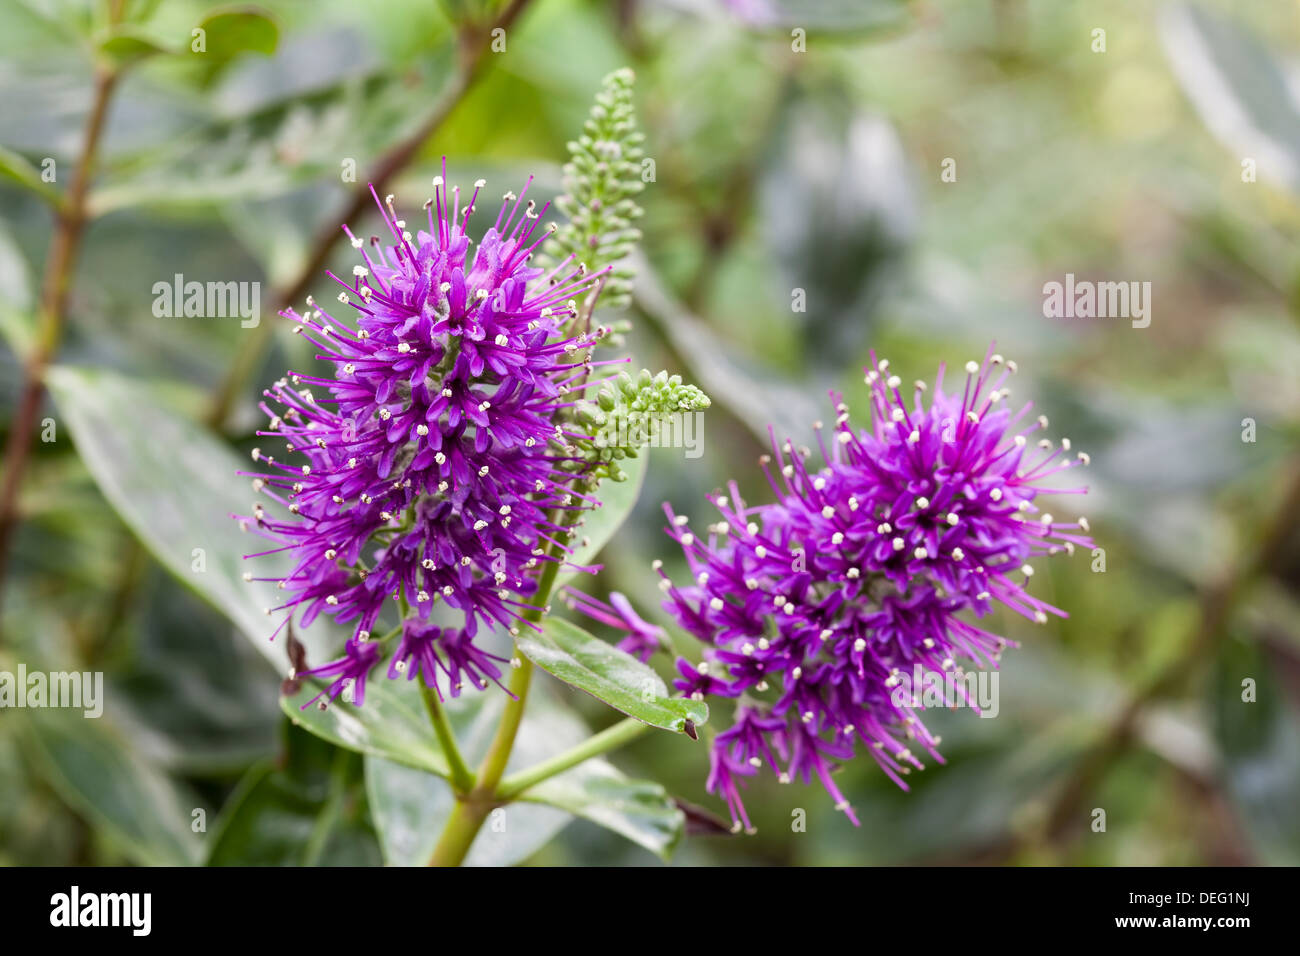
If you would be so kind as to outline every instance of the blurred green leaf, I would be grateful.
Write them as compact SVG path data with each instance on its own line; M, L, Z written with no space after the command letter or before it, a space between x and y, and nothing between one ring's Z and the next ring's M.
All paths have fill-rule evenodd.
M135 636L131 657L118 665L109 679L109 691L127 712L120 721L140 750L167 769L197 775L228 774L272 753L283 717L278 706L278 680L255 650L237 635L226 618L174 583L162 570L151 567L140 591L137 614L129 623Z
M181 866L199 863L201 848L197 837L191 829L191 812L200 806L195 797L187 793L137 753L127 739L113 729L104 718L85 719L80 712L52 708L26 711L36 746L48 770L47 777L63 799L103 829L123 853L137 863L148 865Z
M282 768L266 762L251 769L227 803L213 833L207 864L211 866L367 866L381 863L376 836L367 815L360 758L346 750L336 749L305 732L291 728L286 735L287 752Z
M28 264L8 227L0 220L0 333L16 356L25 356L35 343L36 325L32 310L33 302L31 281Z
M1165 51L1184 90L1211 131L1239 160L1256 159L1260 173L1295 191L1300 190L1300 110L1286 67L1245 27L1197 5L1182 3L1169 6L1161 16L1160 29Z
M789 29L800 28L809 32L821 32L855 35L870 31L895 28L905 22L909 0L742 0L727 4L731 11L748 25L760 29Z
M792 309L795 295L802 295L802 309L792 311L793 320L802 324L806 359L814 368L838 372L863 351L872 330L872 308L881 300L916 229L916 204L903 147L889 121L863 112L848 92L835 87L828 90L797 89L787 96L781 110L774 145L765 152L760 187L766 240L782 286L775 290L783 310Z
M210 11L197 27L204 32L204 50L194 53L206 58L206 68L210 77L237 56L244 53L255 53L268 56L275 52L279 39L279 27L266 11L250 6L234 6Z
M647 260L639 252L632 255L637 277L634 289L634 302L665 336L690 370L690 378L706 391L714 402L724 405L764 444L770 443L769 427L779 436L797 438L810 431L812 423L821 416L822 408L814 397L815 390L743 356L700 319L692 315L672 297Z
M154 56L179 52L179 47L169 46L139 27L124 25L118 27L98 44L98 49L118 70Z
M169 572L227 616L282 673L289 668L284 639L269 641L276 622L264 610L279 605L283 598L271 582L244 582L243 575L251 565L242 558L247 553L268 550L266 539L243 533L232 514L251 513L254 494L236 473L249 467L204 428L175 412L176 398L155 384L131 381L109 371L60 366L49 371L48 384L80 454L105 497L142 542ZM296 634L316 660L329 639L324 621ZM273 576L285 566L273 555L257 559L258 576Z
M1215 735L1222 752L1222 779L1259 858L1269 865L1300 866L1300 818L1296 817L1300 801L1300 703L1290 697L1281 671L1257 645L1238 639L1224 642L1210 686L1210 709L1214 717ZM1252 684L1254 700L1247 700L1247 680Z
M0 177L13 182L53 204L58 204L61 195L54 186L42 180L40 171L22 156L0 145Z
M702 725L708 718L708 707L702 702L668 697L667 687L654 671L627 653L597 638L570 622L553 617L543 620L540 633L524 627L516 640L517 649L540 667L560 680L592 695L624 713L652 726L685 734L687 723Z

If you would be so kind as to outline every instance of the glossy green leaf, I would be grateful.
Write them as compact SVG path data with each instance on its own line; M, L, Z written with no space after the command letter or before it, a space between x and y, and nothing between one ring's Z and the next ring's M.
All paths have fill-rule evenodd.
M684 831L685 816L669 797L662 786L651 781L630 779L605 760L596 757L563 774L545 781L525 792L519 799L557 807L611 830L666 860L671 856Z
M119 850L132 860L143 865L179 866L196 864L202 855L198 836L191 830L192 812L202 804L138 754L132 744L103 718L87 719L80 712L55 709L26 711L36 747L47 770L47 778L65 800L109 835Z
M281 708L295 724L341 747L390 760L400 764L444 777L449 775L448 764L435 738L416 685L404 679L390 680L378 669L367 683L363 707L358 707L340 700L333 701L323 710L317 705L305 706L325 686L314 680L305 680L296 695L281 697ZM479 694L465 695L463 704L453 701L447 705L455 726L471 719Z
M282 595L268 582L244 582L242 575L256 563L258 576L271 576L285 566L273 556L245 561L242 555L274 547L263 538L241 532L232 514L250 514L255 497L248 480L235 474L250 466L201 426L176 412L177 395L163 386L133 381L109 371L57 366L49 372L48 384L80 455L109 503L165 568L227 616L283 674L290 666L283 640L269 641L276 623L264 610L282 603ZM322 659L325 648L339 644L322 621L297 634L314 662Z
M543 622L541 634L526 628L516 640L518 649L540 667L564 682L594 696L626 714L652 726L680 733L686 733L688 723L697 727L707 721L708 707L701 702L669 697L665 684L653 670L623 651L597 638L570 622L554 617Z
M125 623L134 632L134 655L119 665L109 679L108 692L122 712L121 724L143 754L166 769L195 776L228 776L275 752L278 728L285 722L278 705L279 681L261 656L239 636L227 620L152 564L139 586L139 611Z

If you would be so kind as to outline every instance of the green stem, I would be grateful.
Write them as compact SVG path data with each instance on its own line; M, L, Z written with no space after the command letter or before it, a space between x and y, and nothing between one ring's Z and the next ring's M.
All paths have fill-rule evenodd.
M508 701L495 737L477 775L477 782L471 790L459 798L449 817L429 862L429 866L459 866L464 860L486 817L500 802L495 792L508 760L522 719L533 668L532 662L525 658L512 676L508 689L515 696Z
M475 786L475 776L468 766L458 747L455 736L437 694L421 679L418 683L423 700L441 748L447 759L450 770L450 782L457 795L465 795Z
M460 799L450 816L429 862L429 866L457 866L461 864L489 812L502 802L496 791L505 771L523 716L534 666L529 659L521 656L519 667L515 669L509 684L510 696L493 740L479 768L474 787ZM557 536L557 546L554 550L555 560L547 563L539 582L535 607L524 615L524 620L533 624L539 623L546 612L562 561L562 546L567 546L571 532L567 530ZM566 512L556 523L567 529L575 518L574 512Z
M605 752L618 748L642 735L651 726L629 716L571 749L505 778L497 789L497 798L502 801L513 800L535 785Z

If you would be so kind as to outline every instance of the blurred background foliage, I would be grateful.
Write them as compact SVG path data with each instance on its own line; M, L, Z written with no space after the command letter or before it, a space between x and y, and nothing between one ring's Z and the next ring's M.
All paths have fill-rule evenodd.
M873 346L907 379L983 354L991 339L1021 366L1014 390L1093 457L1086 510L1106 557L1104 574L1088 554L1046 562L1034 589L1072 614L1041 629L1007 617L996 626L1023 645L1004 659L998 719L937 713L947 766L928 768L905 795L862 760L844 769L841 784L864 824L853 830L819 790L762 782L746 792L756 836L687 835L674 863L817 864L940 862L1119 864L1300 863L1300 561L1297 439L1300 435L1300 84L1300 25L1294 4L1020 0L541 0L507 6L487 0L287 0L231 9L191 0L131 0L117 29L91 0L10 0L0 11L0 418L10 422L36 333L37 294L53 223L48 203L78 162L97 61L124 70L111 102L50 391L57 441L35 444L18 501L19 524L5 587L0 669L103 669L109 703L98 722L59 711L0 711L0 863L373 863L401 856L377 834L362 759L291 727L281 714L263 618L194 578L191 548L205 548L209 575L231 577L246 543L223 519L250 496L222 455L251 447L260 386L311 357L273 316L278 293L327 292L321 262L347 267L350 249L320 245L376 174L413 209L445 154L456 180L512 189L531 173L545 195L558 191L561 164L604 74L629 64L655 178L639 199L646 210L629 346L638 364L680 372L712 393L700 459L654 450L643 495L591 590L624 590L648 616L659 614L651 558L675 559L662 530L661 501L703 519L705 494L733 476L756 499L767 428L805 437L837 387L864 417L860 369ZM1152 325L1137 330L1121 319L1044 319L1041 287L1065 276L1153 283ZM640 864L655 858L609 831L568 817L547 808L538 835L494 862ZM152 284L185 279L262 282L263 322L154 317ZM670 735L642 738L613 762L706 809L704 746ZM479 25L509 16L505 52L488 51ZM608 709L565 698L590 726L610 723ZM208 24L210 55L188 55L191 28ZM1242 679L1258 682L1257 703L1241 703ZM1093 808L1106 810L1106 833L1092 832ZM1259 181L1243 182L1243 158L1256 161Z

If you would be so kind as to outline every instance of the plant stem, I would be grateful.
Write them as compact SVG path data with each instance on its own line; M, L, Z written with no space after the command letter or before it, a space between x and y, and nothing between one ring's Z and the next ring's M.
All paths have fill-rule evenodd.
M508 688L514 697L508 700L495 737L480 767L475 787L458 800L449 817L429 862L429 866L458 866L462 863L487 816L500 802L495 792L508 760L523 716L533 668L532 662L524 657L520 667L515 670Z
M457 795L464 795L474 787L475 777L465 761L460 751L446 713L435 691L420 679L419 684L422 697L441 748L448 761L451 775L450 782Z
M601 754L619 747L637 738L650 729L650 725L629 716L573 748L508 777L503 780L497 790L497 798L503 802L516 799L531 787Z
M45 375L61 340L72 276L86 222L86 200L110 101L119 76L115 69L102 65L96 67L92 104L87 119L81 152L66 194L56 209L56 224L45 263L38 314L38 331L36 344L24 363L24 380L4 455L7 465L0 491L0 607L3 601L3 584L17 518L17 499L30 454L44 390ZM109 10L113 22L120 18L121 4L116 2Z
M462 863L489 812L501 802L496 790L504 774L523 716L534 668L530 659L520 656L520 666L514 671L509 684L510 698L507 703L493 740L480 766L474 788L458 801L446 824L429 862L429 866L457 866ZM538 624L545 614L562 562L562 553L571 535L569 529L576 516L574 511L559 514L557 524L566 529L557 535L556 545L552 550L555 560L547 563L539 580L536 606L524 614L524 620L532 624Z

